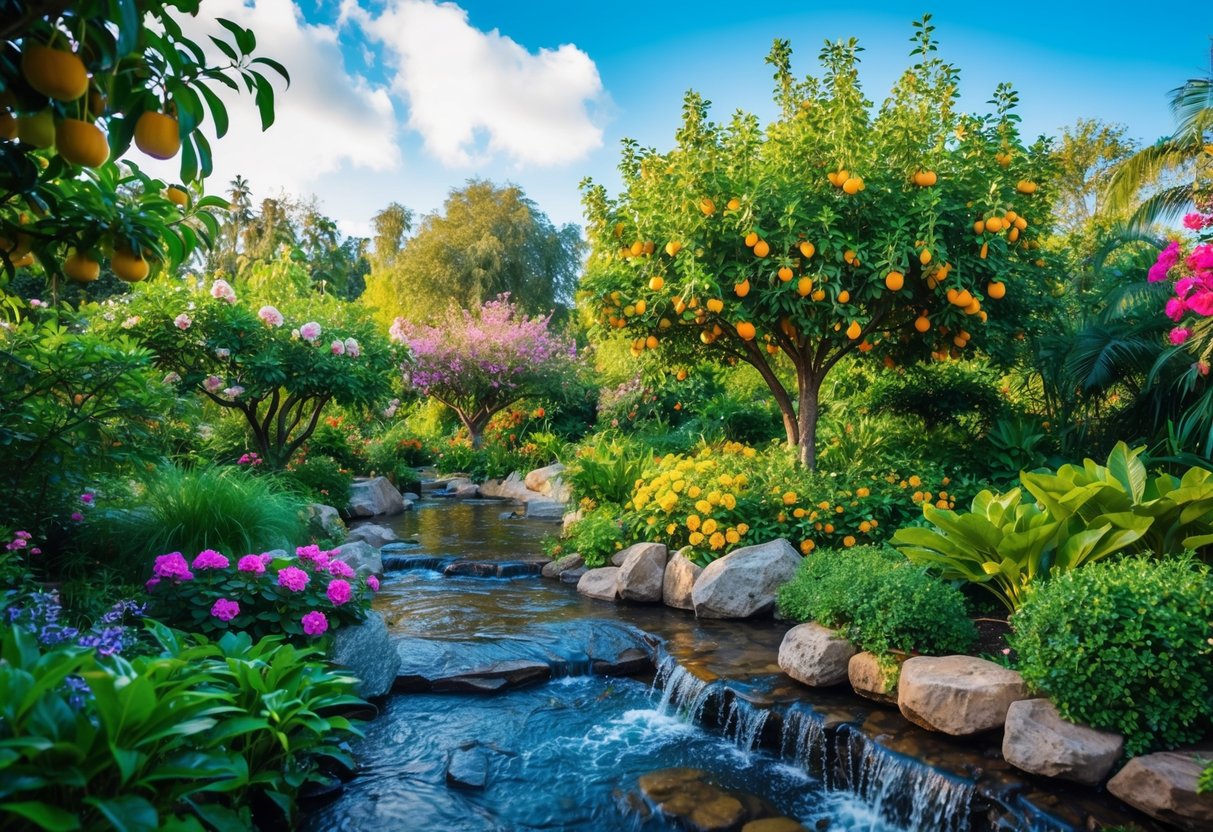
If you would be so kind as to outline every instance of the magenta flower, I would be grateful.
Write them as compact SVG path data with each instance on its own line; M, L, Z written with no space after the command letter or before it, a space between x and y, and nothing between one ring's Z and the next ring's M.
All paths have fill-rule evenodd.
M236 601L220 598L215 601L209 613L214 617L225 622L229 622L239 614L240 610L239 604Z
M333 355L343 355L345 352L345 347L344 342L340 339L334 339L331 344L330 348Z
M251 573L259 575L265 573L266 565L264 558L260 555L249 554L244 556L239 559L237 566L238 571L243 572Z
M92 504L95 498L93 493L84 492L80 495L80 499L82 503L88 504Z
M356 572L345 562L337 559L329 560L328 566L328 570L330 574L336 577L347 578L353 578Z
M169 579L177 581L188 581L193 579L194 577L184 556L179 551L159 556L154 560L153 577L157 579Z
M1203 289L1196 292L1184 301L1184 307L1189 310L1203 317L1208 317L1213 315L1213 291Z
M203 388L212 394L218 391L224 386L224 382L217 376L212 375L203 381Z
M1200 213L1190 213L1184 216L1183 221L1184 226L1189 229L1198 231L1209 226L1213 226L1213 215L1204 215Z
M219 552L211 549L207 549L199 553L192 562L192 568L197 570L218 569L225 569L229 567L230 563L229 559Z
M1165 307L1165 314L1170 319L1177 322L1183 317L1184 309L1183 301L1178 298L1173 297L1168 300Z
M328 628L328 622L326 616L322 612L314 610L304 615L301 620L304 632L310 636L319 636L326 632Z
M274 327L278 327L283 326L284 320L282 313L273 306L265 305L260 308L258 312L258 317L269 326Z
M75 522L82 522L84 519L84 515L79 512L74 512L70 515L70 519Z
M1174 345L1180 345L1184 343L1190 338L1192 333L1190 329L1181 327L1177 327L1170 330L1169 335L1170 342Z
M192 324L192 320L189 315L185 313L181 313L173 320L176 327L184 331L188 329Z
M369 575L366 580L367 586L374 592L378 592L380 587L379 579L374 575Z
M310 579L308 573L295 567L285 567L278 572L278 584L293 592L299 592L306 588Z
M315 543L307 546L297 547L296 554L301 560L309 562L320 568L325 568L328 563L328 553L321 550Z
M319 339L322 332L321 326L317 322L311 321L302 325L299 329L300 337L304 340L310 342L314 342Z
M329 599L335 606L339 606L349 601L351 597L351 585L345 580L338 578L330 581L326 590L326 594Z
M29 550L29 555L33 556L41 555L42 551L39 547L34 547Z

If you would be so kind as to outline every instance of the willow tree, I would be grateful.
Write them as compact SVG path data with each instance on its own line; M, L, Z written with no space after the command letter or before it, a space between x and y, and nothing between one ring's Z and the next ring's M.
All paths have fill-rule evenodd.
M859 48L855 40L827 43L821 52L822 77L793 78L789 42L776 40L767 62L773 66L778 117L763 130L755 116L740 111L724 126L708 121L709 102L689 92L674 147L668 151L644 150L625 139L621 165L623 191L615 198L589 180L582 184L592 250L580 296L602 329L630 334L635 355L647 349L698 350L722 360L748 362L762 375L781 411L788 441L805 465L814 468L821 382L843 357L857 352L888 365L930 357L943 361L977 349L996 350L1003 336L1015 337L1041 282L1037 236L1049 215L1048 197L1036 184L1049 160L1044 141L1025 148L1017 132L1016 95L1006 84L996 90L991 114L965 115L956 112L959 70L937 57L928 17L915 24L913 63L878 109L864 97L858 78ZM774 363L786 359L794 367L795 388L783 385Z

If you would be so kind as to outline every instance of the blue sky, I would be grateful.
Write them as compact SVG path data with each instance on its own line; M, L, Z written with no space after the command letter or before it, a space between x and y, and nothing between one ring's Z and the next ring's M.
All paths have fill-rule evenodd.
M720 119L739 107L770 116L770 69L762 62L774 37L791 39L797 73L813 72L822 40L856 36L864 47L862 77L868 97L879 102L909 60L911 21L931 10L942 57L961 67L964 109L981 110L997 83L1008 80L1020 91L1024 134L1053 133L1082 116L1125 124L1131 136L1149 143L1170 130L1165 94L1187 78L1207 73L1213 14L1169 12L1161 25L1144 4L873 2L861 10L831 2L615 2L608 4L474 0L440 4L423 0L207 0L202 11L237 18L257 29L262 49L291 68L296 83L280 99L280 123L263 136L253 130L250 104L248 121L219 146L215 191L236 171L250 179L257 193L314 194L348 233L366 233L373 213L394 199L421 213L438 208L449 189L474 176L518 183L556 222L580 222L578 183L585 175L614 186L619 140L626 136L657 147L669 146L684 92L692 87L711 100Z

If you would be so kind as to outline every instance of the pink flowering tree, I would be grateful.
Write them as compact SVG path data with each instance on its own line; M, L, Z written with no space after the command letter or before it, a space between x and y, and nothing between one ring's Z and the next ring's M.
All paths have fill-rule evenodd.
M1148 278L1150 283L1168 282L1172 283L1173 295L1166 301L1165 314L1176 324L1167 335L1171 344L1187 349L1196 359L1194 370L1201 376L1208 375L1213 345L1213 212L1210 213L1191 213L1184 217L1184 226L1193 232L1193 238L1183 242L1171 241L1159 254L1155 264L1149 269Z
M156 366L164 373L163 382L181 391L192 390L220 407L241 413L249 427L257 458L271 468L282 468L315 430L325 407L332 401L346 406L382 408L391 396L394 371L400 361L400 348L387 340L351 306L331 298L306 297L276 306L240 297L228 282L217 279L197 288L165 281L140 285L136 291L103 307L97 324L118 334L127 334L153 353Z
M473 312L452 307L432 323L418 324L398 317L389 331L393 340L407 346L409 355L402 365L406 383L450 408L467 430L474 448L480 446L485 427L496 413L525 398L556 391L572 377L577 354L574 343L550 331L550 316L529 318L503 294Z

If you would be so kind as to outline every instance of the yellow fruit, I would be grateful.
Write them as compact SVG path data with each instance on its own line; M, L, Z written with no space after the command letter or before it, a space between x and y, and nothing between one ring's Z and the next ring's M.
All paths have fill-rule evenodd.
M654 292L659 291L664 287L665 282L663 277L659 276L653 276L648 283L649 289Z
M1014 222L1015 227L1021 231L1026 229L1028 225L1028 222L1026 218L1020 215Z
M953 304L961 308L968 306L973 300L972 294L967 290L960 290L957 294Z
M722 300L713 298L708 300L706 303L706 307L708 311L715 314L719 314L724 309L724 304Z
M632 256L640 256L643 252L644 247L642 241L634 241L629 248L629 251Z
M812 258L815 252L815 247L813 243L806 241L804 241L799 244L799 249L803 257L807 259Z
M645 340L645 346L649 349L655 349L658 345L658 338L653 335L649 335Z
M917 318L914 323L915 329L920 333L924 333L930 330L931 326L929 318L924 315Z
M969 304L965 306L963 310L966 314L971 315L977 314L981 310L980 301L975 297Z
M759 240L753 247L754 255L760 258L765 258L770 253L770 246L765 240Z
M716 336L710 331L705 330L700 333L700 339L702 343L706 344L710 344L714 341Z
M92 259L86 255L82 255L74 251L65 260L63 266L65 274L71 279L81 282L91 282L98 279L100 272L100 263Z
M958 335L953 338L953 342L957 347L964 348L968 340Z
M119 279L129 282L138 282L146 278L151 270L147 261L139 254L123 249L116 249L109 260L111 268Z
M783 282L788 282L792 280L794 274L791 268L784 266L779 269L777 273L779 279Z
M669 328L672 326L672 322L669 318L662 317L659 321L659 329L664 330Z
M17 138L17 120L7 109L0 112L0 140L11 140Z
M1020 233L1020 229L1017 227L1012 227L1008 234L1008 240L1013 243L1019 239Z
M759 240L759 237L757 233L752 231L747 234L744 239L744 242L747 247L753 248Z
M919 258L921 265L926 265L930 263L932 259L932 255L930 251L925 248L920 254Z
M93 124L86 121L68 118L61 121L56 125L55 142L58 153L65 159L73 164L91 168L95 168L105 163L109 156L109 147L105 134Z
M1034 194L1038 187L1036 183L1029 180L1020 180L1017 184L1016 188L1018 192L1029 195Z
M681 314L687 309L687 305L686 301L680 298L675 301L674 306L674 310L676 314Z
M743 340L748 341L753 340L756 334L755 326L751 323L747 322L742 322L737 324L736 329L737 333Z
M673 257L681 250L682 244L677 241L669 241L665 247L666 255Z
M1006 287L1005 283L994 281L996 282L990 282L987 287L987 295L991 298L997 300L1005 297L1006 291Z
M709 198L705 197L700 200L699 207L702 213L706 216L710 216L715 213L716 209L714 201Z
M687 372L685 369L681 369L676 372L676 379L679 381L684 381L687 377Z
M739 297L743 297L747 296L751 287L748 279L741 282L742 283L735 284L734 289L735 294Z
M726 206L728 210L733 211L738 210L741 206L740 200L736 198L731 198L728 202Z
M179 125L176 119L168 115L152 111L145 111L136 122L134 133L135 144L144 153L153 158L164 160L174 157L180 149Z
M985 228L988 233L999 233L1005 226L1004 222L1000 217L995 216L988 218L985 222Z
M167 199L182 208L187 208L189 203L189 197L188 192L175 186L170 186L165 190L165 195Z
M988 242L983 242L979 254L979 259L987 259L989 246Z
M652 255L655 249L655 244L651 241L646 241L643 243L642 252L646 255Z
M625 223L617 223L614 228L614 236L619 239L622 235L625 229Z
M985 221L979 220L974 223L974 233L979 234L984 233L985 229Z
M959 293L955 288L951 288L946 291L945 296L948 302L954 305L956 304Z
M798 280L797 287L797 292L799 296L804 297L810 295L813 290L813 280L807 277L803 277Z
M84 64L78 56L73 53L31 43L23 48L21 59L22 72L31 87L46 96L61 101L73 101L81 97L88 90L88 76Z
M1002 152L995 154L996 160L1000 166L1005 168L1008 167L1012 159L1012 155L1008 152Z
M853 321L848 327L846 331L847 337L852 340L855 340L859 338L863 328L857 322Z
M853 195L859 192L862 188L862 180L857 178L849 178L842 184L842 190L849 195Z
M55 135L55 126L52 112L49 108L38 113L20 117L17 121L17 136L19 140L36 148L43 149L51 147L54 143Z
M825 291L822 289L818 289L812 293L811 298L814 301L821 301L825 299L826 295Z
M647 301L643 300L638 300L635 304L635 314L639 315L644 314L647 308Z
M885 282L887 288L891 291L898 292L904 287L904 274L897 271L891 271L886 275Z
M848 303L850 299L850 293L846 290L844 290L839 293L837 298L838 302L843 304Z
M935 185L937 181L937 174L933 171L919 171L914 174L913 178L914 184L923 187L929 187Z

